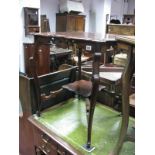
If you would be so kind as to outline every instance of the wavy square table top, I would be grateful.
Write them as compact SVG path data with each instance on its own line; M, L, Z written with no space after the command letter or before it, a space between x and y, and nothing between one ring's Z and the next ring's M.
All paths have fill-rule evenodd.
M116 36L119 36L117 35L111 34L107 34L103 35L99 33L82 32L46 32L44 33L35 33L34 36L41 37L52 37L61 38L70 39L81 40L85 41L98 42L102 43L110 41L115 41Z
M109 153L114 147L117 141L119 135L119 131L121 123L121 118L118 112L115 111L109 108L98 103L97 104L95 110L93 122L92 135L92 145L95 146L95 150L94 150L90 153L85 151L82 147L86 142L87 128L87 122L85 108L85 101L81 99L82 100L76 99L70 99L59 105L58 106L52 107L41 113L41 117L37 117L36 115L31 116L29 119L31 123L36 124L32 122L34 121L37 122L55 134L74 148L80 152L85 155L108 155ZM125 142L121 151L120 155L134 155L135 153L135 144L131 142ZM132 133L134 124L134 119L130 118L129 124L128 133Z

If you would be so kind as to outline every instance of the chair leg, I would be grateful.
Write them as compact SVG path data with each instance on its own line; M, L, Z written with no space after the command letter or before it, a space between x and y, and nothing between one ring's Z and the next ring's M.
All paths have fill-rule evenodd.
M127 135L127 131L128 127L129 117L128 118L126 117L127 118L123 117L122 122L121 131L120 132L120 136L118 141L114 149L110 154L111 155L119 155L119 153L122 147Z
M119 138L116 145L114 149L110 154L111 155L119 155L119 153L122 147L124 142L126 139L128 127L129 121L129 82L126 81L129 81L129 76L124 76L125 78L123 80L122 95L122 120L120 132Z
M89 120L90 108L90 102L88 98L85 98L86 104L86 112L87 122L87 124Z
M99 86L99 84L97 80L94 82L94 83L92 91L92 94L90 100L90 109L88 121L88 127L87 138L87 142L85 146L84 144L84 148L89 152L90 152L96 148L94 147L92 147L91 144L91 137L92 131L93 117L96 103L96 99Z

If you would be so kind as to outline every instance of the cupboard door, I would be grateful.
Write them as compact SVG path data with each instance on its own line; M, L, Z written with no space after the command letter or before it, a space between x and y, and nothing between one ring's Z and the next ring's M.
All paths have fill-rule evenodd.
M36 61L36 68L38 75L46 74L50 72L50 46L45 44L41 44L37 50ZM26 74L30 77L34 76L33 75L33 71L32 64L31 65L30 59L33 55L35 49L35 45L33 44L24 44L24 48L25 70Z
M67 15L67 31L69 32L73 32L77 29L75 29L76 25L76 20L75 16L73 16L69 15L68 17Z
M24 44L24 54L25 68L25 73L30 77L32 77L33 73L33 70L30 63L30 59L33 55L34 49L34 44Z
M50 72L50 46L48 45L40 45L37 51L37 61L36 59L37 63L36 61L37 65L37 71L38 75L46 74Z
M85 28L85 17L84 15L80 15L64 14L59 13L57 14L56 15L56 32L77 32L75 31L79 32L83 32Z
M75 30L78 32L83 32L85 28L85 17L83 16L76 16L76 23Z
M56 32L65 32L66 31L67 17L68 16L64 16L57 14L56 15Z

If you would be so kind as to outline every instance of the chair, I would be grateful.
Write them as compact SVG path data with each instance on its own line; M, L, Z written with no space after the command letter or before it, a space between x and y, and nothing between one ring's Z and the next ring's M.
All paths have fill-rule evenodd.
M122 102L122 107L121 112L122 110L122 115L120 115L122 118L122 123L121 127L120 134L118 141L114 149L111 153L110 155L118 155L121 149L124 142L125 140L134 142L134 138L133 136L129 136L128 137L127 132L129 117L129 104L128 106L129 100L130 86L131 80L133 76L134 70L134 58L131 60L133 61L129 61L131 57L134 57L135 56L131 53L133 52L127 52L133 49L131 49L126 47L126 44L125 46L121 46L121 44L118 44L118 50L121 51L129 53L125 63L124 62L122 66L114 64L107 64L109 63L100 66L100 84L105 86L104 88L103 86L102 92L110 94L113 98L115 98L120 101L121 104ZM92 67L84 67L83 65L82 69L86 69L84 70L91 74L92 70ZM120 87L119 90L117 90L117 87Z
M104 64L100 66L100 81L102 85L105 85L105 89L103 91L107 94L112 98L110 105L111 106L117 110L123 111L121 109L121 80L123 71L127 61L127 55L126 50L125 52L123 48L118 48L118 47L116 44L114 47L110 46L106 51L104 54Z
M130 93L130 87L132 78L134 74L135 68L135 58L134 51L135 45L133 40L128 39L124 40L126 39L121 40L121 39L117 41L118 50L119 49L123 50L127 52L127 59L121 78L121 91L122 109L123 112L122 117L122 121L120 130L120 134L117 142L115 146L115 147L110 154L111 155L117 155L119 154L124 142L127 141L135 142L134 133L134 126L133 129L133 135L128 135L127 130L128 132L129 116L129 111Z
M100 58L101 54L99 53L94 53L94 57L92 71L92 76L90 81L81 79L81 75L79 76L79 80L69 84L63 86L63 89L65 89L69 91L73 92L79 96L80 97L82 97L86 99L86 113L88 124L87 142L86 145L83 146L85 150L86 150L89 152L93 150L95 148L91 146L91 135L93 119L94 109L95 109L96 101L97 92L102 90L105 87L100 85L99 84L99 68ZM82 71L78 74L83 74L82 75L85 73L86 74L86 73L83 68ZM87 73L87 75L89 78L90 76ZM89 99L90 96L90 101ZM80 57L79 58L80 60Z

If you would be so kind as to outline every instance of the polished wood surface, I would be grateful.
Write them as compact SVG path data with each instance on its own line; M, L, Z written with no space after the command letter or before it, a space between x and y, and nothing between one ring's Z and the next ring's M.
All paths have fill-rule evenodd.
M26 73L29 77L32 77L33 71L32 63L31 60L34 56L35 50L37 50L36 55L36 66L37 74L40 75L46 74L50 72L50 45L46 44L40 44L38 49L36 49L36 45L35 44L31 44L25 43L24 46L24 57Z
M38 37L42 38L41 37L47 38L50 37L60 38L69 39L74 39L78 41L85 41L96 42L105 43L109 41L109 42L116 41L115 39L117 35L111 34L107 34L103 35L99 33L82 32L81 32L48 32L44 33L35 33L34 35L37 40Z

